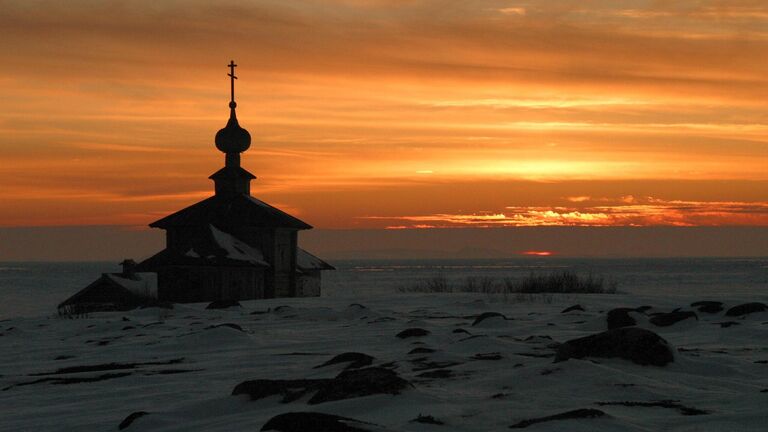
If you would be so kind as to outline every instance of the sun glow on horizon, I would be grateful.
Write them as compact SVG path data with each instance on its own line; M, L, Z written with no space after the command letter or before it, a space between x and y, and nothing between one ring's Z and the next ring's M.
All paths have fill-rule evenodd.
M545 257L554 255L554 252L550 251L536 251L532 250L530 251L523 251L519 253L522 254L520 255Z

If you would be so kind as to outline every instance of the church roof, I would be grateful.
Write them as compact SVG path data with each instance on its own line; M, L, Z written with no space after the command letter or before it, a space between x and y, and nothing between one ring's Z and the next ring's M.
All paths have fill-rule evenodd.
M243 194L239 194L232 196L213 196L154 222L148 226L163 229L180 226L196 226L212 224L220 227L233 226L242 226L270 228L312 229L310 225L292 216L253 197Z
M145 273L136 273L133 278L128 278L120 274L110 273L104 273L102 276L58 305L59 309L67 306L79 304L89 306L100 304L111 304L116 310L128 309L142 303L151 296L152 291L157 289L156 275Z
M297 247L297 266L299 270L307 271L308 270L334 270L335 268L326 262L303 249Z
M265 260L263 254L260 250L209 224L206 235L196 238L189 247L182 250L169 249L167 248L138 264L138 269L142 271L156 271L158 267L168 265L213 266L271 267Z
M225 166L210 176L208 177L213 180L224 179L243 178L252 180L257 178L253 174L239 166L235 167L231 166Z

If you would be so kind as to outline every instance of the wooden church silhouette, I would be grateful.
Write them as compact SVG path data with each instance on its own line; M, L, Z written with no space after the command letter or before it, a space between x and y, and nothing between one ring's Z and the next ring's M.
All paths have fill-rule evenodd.
M107 274L59 306L107 302L112 298L129 299L128 303L141 303L143 297L172 302L198 302L222 300L238 300L281 297L320 296L321 271L334 269L329 264L298 247L298 231L312 229L310 225L250 195L250 182L257 177L240 166L240 154L250 148L251 138L249 132L240 126L237 119L234 86L236 63L229 63L231 86L230 116L226 126L216 133L215 146L225 154L225 166L209 177L215 184L215 195L149 224L166 231L166 249L137 264L130 260L123 261L123 273ZM135 289L141 285L141 293Z

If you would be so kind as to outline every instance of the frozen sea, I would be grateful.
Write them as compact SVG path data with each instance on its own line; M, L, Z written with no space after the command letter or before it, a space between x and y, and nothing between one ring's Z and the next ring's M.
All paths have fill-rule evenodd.
M325 273L323 297L244 301L240 307L208 310L205 303L174 305L173 309L149 308L66 317L55 316L55 305L103 273L119 270L114 263L3 263L0 271L0 431L92 431L164 432L193 431L218 432L266 430L311 432L294 413L330 414L358 420L355 430L383 432L482 432L528 426L531 431L636 432L765 431L768 423L768 310L735 313L744 302L768 302L768 259L594 259L530 258L524 259L404 261L333 261L339 270ZM512 297L474 293L400 293L400 289L439 275L456 286L470 277L515 278L561 270L600 276L616 281L621 294L571 294ZM554 361L563 343L607 331L609 310L641 307L627 312L637 330L654 332L662 342L633 352L666 352L674 360L664 365L648 365L623 355L592 353L583 358ZM371 378L360 379L369 391L343 390L330 400L313 400L322 390L306 387L310 381L331 389L352 369L355 377L375 372L406 381L399 391L380 386ZM654 318L678 309L693 312L692 303L701 300L723 301L722 310L691 313L677 323L661 323ZM344 360L350 354L368 359L364 370ZM589 412L588 418L564 419L559 414ZM295 423L275 429L273 420L289 418ZM244 382L254 390L249 396L236 391ZM623 338L620 347L633 346L638 340Z
M589 259L547 257L533 258L446 260L350 260L330 261L338 270L323 273L323 296L359 300L380 296L388 296L423 280L440 276L457 285L469 277L489 277L497 280L522 278L530 274L569 270L583 275L592 274L618 283L619 291L635 294L674 297L680 295L713 298L752 298L756 295L768 295L768 257L741 258L656 258ZM118 272L120 267L115 263L103 262L52 263L48 262L0 262L0 318L47 315L55 312L56 305L94 280L103 272Z

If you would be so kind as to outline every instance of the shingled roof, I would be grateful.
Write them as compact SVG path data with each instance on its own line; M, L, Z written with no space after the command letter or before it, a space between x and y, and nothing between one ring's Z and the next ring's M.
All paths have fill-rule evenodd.
M181 226L196 226L212 224L216 226L245 226L267 228L292 228L301 230L313 228L310 225L292 216L253 197L243 194L232 196L213 196L154 222L149 227L165 229Z

